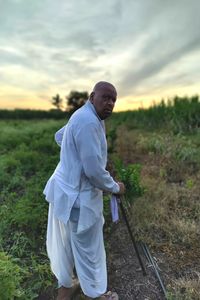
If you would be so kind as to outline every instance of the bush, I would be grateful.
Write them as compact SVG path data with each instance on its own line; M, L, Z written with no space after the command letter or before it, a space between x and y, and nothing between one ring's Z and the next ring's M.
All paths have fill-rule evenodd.
M22 278L21 273L22 275L22 271L21 269L14 261L14 260L3 252L0 252L0 300L11 300L15 298L15 297L20 298L23 294L22 290L20 288L20 282Z
M121 182L122 181L125 185L126 189L125 195L125 199L128 203L132 203L134 200L134 198L141 196L144 192L144 187L141 186L140 178L141 166L142 165L136 164L129 164L128 166L124 166L121 160L117 159L115 159L115 166L117 174L117 176Z

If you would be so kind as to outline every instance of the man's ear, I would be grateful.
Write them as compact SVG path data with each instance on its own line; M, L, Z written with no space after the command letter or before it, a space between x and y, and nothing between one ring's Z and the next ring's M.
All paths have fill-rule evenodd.
M91 103L93 103L94 92L93 91L90 95L89 100L90 98Z

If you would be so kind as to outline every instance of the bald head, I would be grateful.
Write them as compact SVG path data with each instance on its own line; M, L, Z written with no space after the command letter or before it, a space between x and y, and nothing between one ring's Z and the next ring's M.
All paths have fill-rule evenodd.
M105 81L101 81L97 83L96 83L93 89L93 92L97 92L95 91L100 90L107 88L113 89L116 93L117 94L116 88L110 83Z
M110 83L105 81L101 81L97 83L96 83L91 94L90 95L90 101L94 106L97 113L102 120L103 120L110 116L114 107L116 100L117 96L117 92L115 87Z

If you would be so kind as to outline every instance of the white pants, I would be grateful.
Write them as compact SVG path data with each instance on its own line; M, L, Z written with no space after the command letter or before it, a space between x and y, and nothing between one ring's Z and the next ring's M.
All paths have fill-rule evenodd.
M71 218L66 225L54 217L52 204L50 204L49 209L47 233L47 251L50 261L52 270L61 285L67 287L72 287L72 279L74 264L76 269L77 274L83 293L88 296L94 298L98 297L107 291L107 281L106 258L103 237L103 216L99 218L95 224L87 230L81 233L77 233L78 220Z

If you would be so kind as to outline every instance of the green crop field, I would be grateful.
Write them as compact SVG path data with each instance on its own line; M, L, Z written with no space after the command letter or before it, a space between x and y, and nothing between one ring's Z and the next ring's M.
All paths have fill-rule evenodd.
M198 97L188 98L176 98L168 104L163 103L149 109L132 112L115 113L106 123L109 155L109 162L108 167L114 176L125 181L127 187L126 200L131 206L132 227L137 239L146 242L155 254L162 255L163 274L168 293L168 300L200 299L200 204L200 103ZM56 286L55 280L51 273L45 247L48 205L42 193L45 184L59 160L59 148L54 141L54 134L67 120L40 119L18 120L4 118L0 123L0 186L1 190L0 201L0 300L15 299L36 299L44 293L51 295ZM106 206L104 211L108 213Z

